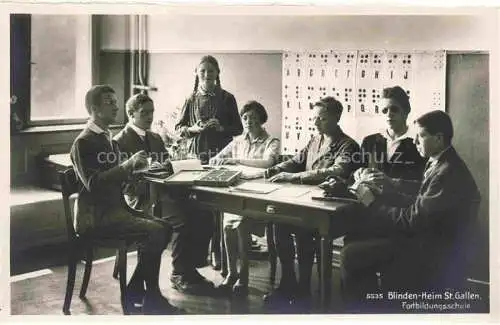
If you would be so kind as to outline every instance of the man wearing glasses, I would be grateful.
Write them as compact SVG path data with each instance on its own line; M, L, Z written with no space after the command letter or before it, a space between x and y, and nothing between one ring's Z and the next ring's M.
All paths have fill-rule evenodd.
M411 180L421 180L425 162L419 154L411 136L408 131L407 119L411 109L409 98L404 89L399 86L393 86L395 87L383 88L382 97L380 104L386 124L386 129L382 132L373 134L368 136L363 139L361 149L363 159L361 163L362 167L376 168L392 178L399 178Z

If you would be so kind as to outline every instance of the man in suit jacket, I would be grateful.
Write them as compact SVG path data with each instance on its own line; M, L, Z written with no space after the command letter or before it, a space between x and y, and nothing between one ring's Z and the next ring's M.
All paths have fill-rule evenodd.
M187 201L186 196L181 193L164 192L161 196L161 221L165 226L167 232L173 229L171 241L173 271L171 277L172 286L179 291L192 293L205 292L213 288L213 283L205 279L196 269L196 256L204 254L196 252L207 246L210 239L210 233L199 231L204 228L203 223L211 223L211 219L201 217L194 219L198 214ZM152 162L151 167L162 167L172 172L170 158L163 141L159 135L150 131L154 113L154 104L152 99L144 94L136 94L127 101L126 108L129 122L114 138L121 152L130 157L143 149L148 154ZM139 177L132 178L125 184L123 193L126 201L133 210L139 212L143 209L147 198L147 184Z
M384 131L370 135L364 138L362 142L361 149L363 159L362 163L362 167L373 167L383 172L390 177L406 179L421 180L425 162L418 152L412 138L409 133L409 128L407 124L407 117L411 110L408 94L399 86L394 87L384 88L382 94L381 105L387 127Z
M360 173L362 181L382 189L381 195L368 204L367 216L356 230L346 236L345 245L341 253L341 273L344 295L348 303L362 303L367 293L375 292L373 277L376 271L382 271L382 281L388 290L407 291L437 290L446 287L458 289L464 279L466 249L464 240L480 202L480 194L471 173L451 144L453 129L451 120L447 114L441 111L433 111L423 115L416 120L417 131L415 143L420 154L429 159L421 182L389 178L380 171Z
M90 116L88 124L75 140L71 149L71 157L74 168L79 180L83 184L75 204L75 222L77 232L83 236L101 235L121 237L130 234L144 233L144 237L139 241L138 256L138 264L128 286L127 300L129 304L134 304L136 297L137 287L143 290L145 283L145 291L141 296L144 314L160 314L177 312L176 308L170 305L167 299L161 293L159 286L159 273L162 252L166 246L165 233L161 224L153 220L136 217L126 210L121 191L123 182L131 176L134 170L141 169L147 164L145 151L139 151L126 160L122 159L117 147L112 142L109 125L114 122L118 111L116 94L112 87L105 85L98 85L91 88L86 94L85 103Z
M332 97L327 97L314 104L315 112L315 124L319 134L311 139L307 146L294 157L266 170L266 177L275 182L288 182L306 184L319 184L329 177L336 176L346 180L357 167L356 155L359 161L359 145L351 138L344 133L338 125L343 109L341 103ZM283 224L277 224L275 228L278 254L282 270L282 276L278 289L264 297L266 303L276 306L296 302L305 307L309 307L311 297L310 284L313 260L315 251L314 241L315 233L304 229ZM297 252L299 264L299 279L298 284L295 277L294 266L294 249L292 233L296 235Z

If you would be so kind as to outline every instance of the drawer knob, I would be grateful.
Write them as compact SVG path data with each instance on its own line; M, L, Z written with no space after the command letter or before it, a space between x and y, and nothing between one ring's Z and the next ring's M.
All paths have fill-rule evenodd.
M276 213L276 207L272 205L268 205L266 208L266 212L270 214L272 214Z
M196 193L190 193L189 195L189 199L192 200L197 200L197 196Z

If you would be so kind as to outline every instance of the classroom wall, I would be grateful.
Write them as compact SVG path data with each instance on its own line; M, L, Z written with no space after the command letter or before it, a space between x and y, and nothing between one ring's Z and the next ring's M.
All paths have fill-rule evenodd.
M315 16L303 15L294 16L272 15L281 11L269 9L266 15L181 15L165 14L148 16L148 49L154 52L170 51L175 52L204 51L254 51L336 49L360 49L439 50L490 50L495 36L491 31L495 30L495 15L486 11L473 15L428 15L424 16L406 15L378 16L356 15L331 16L325 15ZM109 16L104 16L102 34L102 49L106 50L129 49L127 21L123 16Z
M471 239L477 247L476 253L473 259L471 273L480 279L488 279L489 239L489 117L490 111L489 88L489 56L485 54L463 54L448 56L447 68L447 109L452 119L454 126L454 136L453 143L456 149L469 168L479 188L482 199L477 220L478 222L475 237Z

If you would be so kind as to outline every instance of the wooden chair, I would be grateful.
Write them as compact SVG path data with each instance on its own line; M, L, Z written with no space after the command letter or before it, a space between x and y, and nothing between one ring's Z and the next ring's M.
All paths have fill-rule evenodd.
M81 256L85 255L85 267L83 279L79 296L82 300L86 294L90 278L92 268L94 248L99 247L103 247L116 248L118 252L116 267L119 275L120 283L121 305L124 314L129 314L129 309L126 302L126 288L127 284L126 280L127 248L145 235L140 233L128 235L121 238L91 237L78 234L74 229L72 210L70 206L70 196L78 192L82 185L78 180L73 169L71 168L59 173L64 209L68 240L68 273L65 297L63 308L63 313L69 316L71 302L74 288L77 263Z

